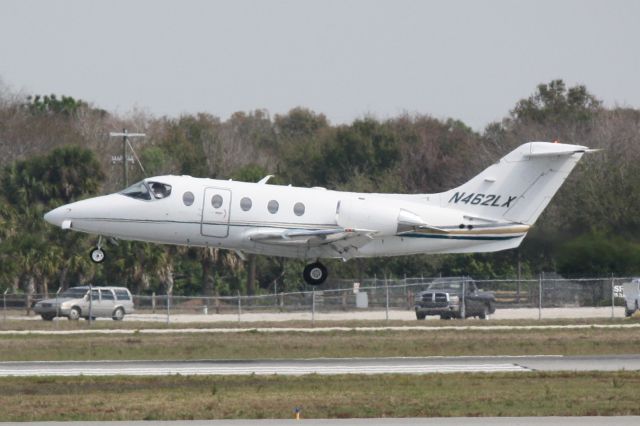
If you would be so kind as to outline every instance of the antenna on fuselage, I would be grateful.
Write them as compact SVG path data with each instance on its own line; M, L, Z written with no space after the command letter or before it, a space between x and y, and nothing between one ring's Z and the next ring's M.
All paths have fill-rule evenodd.
M123 168L124 188L128 187L128 179L127 156L127 146L129 146L136 160L140 166L144 174L146 175L146 173L132 146L129 141L129 138L146 137L146 133L129 133L125 127L122 132L110 132L109 135L111 137L122 137L123 147L123 156L122 160L123 164Z

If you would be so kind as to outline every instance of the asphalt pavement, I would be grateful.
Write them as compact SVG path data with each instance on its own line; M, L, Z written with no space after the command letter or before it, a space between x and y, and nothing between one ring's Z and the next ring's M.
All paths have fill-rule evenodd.
M37 376L104 376L125 375L132 376L183 375L293 375L317 374L324 375L351 374L424 374L433 373L563 371L640 371L640 355L555 356L550 354L538 356L489 356L357 358L272 360L206 360L184 361L62 361L0 362L0 377Z

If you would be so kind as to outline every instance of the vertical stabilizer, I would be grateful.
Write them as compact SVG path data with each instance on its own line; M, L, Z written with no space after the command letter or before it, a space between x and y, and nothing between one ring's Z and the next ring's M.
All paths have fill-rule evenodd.
M532 225L543 211L588 148L583 146L544 142L530 142L519 147L479 174L466 183L452 190L439 194L442 207L454 208L469 214L469 216L498 221L505 220Z

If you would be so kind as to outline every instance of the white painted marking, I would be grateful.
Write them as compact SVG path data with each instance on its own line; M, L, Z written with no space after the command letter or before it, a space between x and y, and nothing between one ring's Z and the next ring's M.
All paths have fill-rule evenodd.
M177 366L159 367L124 367L120 366L113 368L104 367L66 368L52 368L48 367L36 368L0 368L0 376L6 377L31 376L112 376L118 375L131 376L188 375L287 375L297 376L310 374L329 375L352 374L417 374L440 373L473 372L516 372L531 371L530 369L511 363L499 363L497 364L465 364L399 365L338 365L254 366L195 366L181 367Z

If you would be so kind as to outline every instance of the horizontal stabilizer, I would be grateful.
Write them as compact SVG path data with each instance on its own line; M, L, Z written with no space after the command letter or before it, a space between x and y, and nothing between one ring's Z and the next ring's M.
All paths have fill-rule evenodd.
M555 143L548 143L546 144L530 144L530 151L522 153L524 157L550 157L566 155L572 155L578 153L584 153L589 150L586 147L577 145L571 145Z

